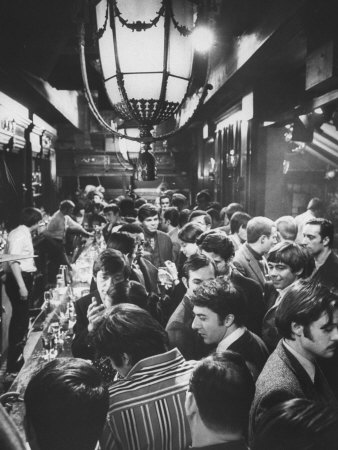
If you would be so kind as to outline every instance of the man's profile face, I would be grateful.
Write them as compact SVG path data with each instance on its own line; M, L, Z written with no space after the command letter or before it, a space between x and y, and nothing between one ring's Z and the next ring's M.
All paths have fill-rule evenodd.
M170 205L170 201L168 197L167 197L160 199L160 206L162 211L166 210Z
M306 330L303 326L303 333L300 339L301 344L305 354L311 361L318 357L327 358L332 357L338 344L338 308L336 308L333 315L332 321L330 321L327 313L323 312L319 319L311 323Z
M239 237L241 242L243 243L247 241L247 231L246 226L242 225L241 225L239 229L237 234L238 234Z
M189 271L187 282L187 294L191 296L195 291L203 282L208 281L215 279L215 273L214 269L212 265L208 265L208 266L203 267L195 271Z
M213 260L216 265L217 271L217 275L227 275L229 271L229 266L226 262L219 254L212 252L207 252L204 250L202 250L202 253L209 257L209 258Z
M281 290L287 287L297 279L297 274L292 272L292 270L290 266L282 262L278 262L276 263L272 262L268 262L269 272L270 277L273 284L276 289Z
M99 270L96 277L97 288L103 303L106 307L110 306L107 293L112 283L112 277L103 270Z
M224 337L226 333L227 329L224 323L220 322L218 314L206 307L194 306L193 311L195 316L192 325L192 329L196 330L206 344L218 344Z
M320 225L310 224L306 224L303 229L303 239L302 243L312 256L316 256L320 254L323 250L325 246L322 238L320 234Z
M264 253L265 253L269 252L273 245L274 246L277 242L277 229L274 225L271 229L271 233L269 236L265 236L264 245L264 249L263 247Z
M157 231L159 223L159 218L157 214L156 215L149 217L146 218L142 223L142 225L146 232L150 233L154 233Z

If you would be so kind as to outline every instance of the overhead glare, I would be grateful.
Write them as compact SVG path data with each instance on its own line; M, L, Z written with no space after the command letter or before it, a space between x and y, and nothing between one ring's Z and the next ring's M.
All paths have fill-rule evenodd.
M191 36L193 48L198 52L200 53L204 53L208 52L211 48L213 44L214 40L214 36L212 32L208 27L204 26L197 26L192 33Z

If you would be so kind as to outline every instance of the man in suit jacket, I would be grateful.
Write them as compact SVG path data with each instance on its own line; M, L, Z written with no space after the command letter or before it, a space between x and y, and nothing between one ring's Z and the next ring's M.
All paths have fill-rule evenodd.
M144 231L145 236L144 251L145 249L144 257L147 259L156 267L164 265L164 262L168 260L173 261L173 246L170 237L165 233L158 230L159 220L159 214L157 208L153 205L148 203L141 206L138 212L138 219L140 222Z
M233 262L237 269L245 276L251 278L259 283L263 291L266 282L266 278L268 274L267 264L264 256L277 241L277 232L276 227L273 221L265 217L256 216L250 220L247 225L247 242L240 247L235 254Z
M262 340L256 335L248 330L244 325L245 309L246 305L243 293L230 282L221 278L203 283L195 292L191 299L193 306L193 312L195 316L191 327L198 332L202 338L205 344L217 345L216 352L222 352L227 350L231 350L240 354L246 362L255 380L263 367L268 357L268 352L266 347Z
M277 348L270 356L256 383L256 391L251 410L251 433L255 432L255 428L263 413L276 404L289 399L299 397L317 401L337 403L324 375L317 364L317 358L332 358L338 343L338 298L325 287L303 280L298 280L288 288L277 310L276 323L279 332L283 339L278 344Z
M246 310L245 325L248 329L256 334L261 335L262 320L266 312L266 307L264 303L262 290L259 284L252 279L242 275L238 270L233 267L231 261L234 255L234 247L230 237L223 232L215 231L211 231L206 235L204 234L198 241L202 253L210 257L215 263L217 267L217 275L221 275L230 280L238 288L243 292L246 300Z

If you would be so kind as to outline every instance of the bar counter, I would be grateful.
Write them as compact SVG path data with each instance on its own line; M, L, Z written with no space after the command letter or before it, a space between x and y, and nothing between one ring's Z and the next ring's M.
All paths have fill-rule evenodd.
M42 338L47 333L50 326L53 322L59 322L61 312L65 314L68 300L68 290L63 295L58 305L51 305L49 309L42 309L33 324L27 340L24 352L25 358L25 362L18 375L11 386L8 392L16 392L20 395L20 399L22 399L27 385L32 376L47 362L45 355L45 351ZM13 403L10 415L17 426L22 437L25 438L25 434L23 426L23 422L25 411L23 401L17 401ZM56 357L68 357L72 356L71 350L72 330L70 329L65 338L62 346L59 346Z

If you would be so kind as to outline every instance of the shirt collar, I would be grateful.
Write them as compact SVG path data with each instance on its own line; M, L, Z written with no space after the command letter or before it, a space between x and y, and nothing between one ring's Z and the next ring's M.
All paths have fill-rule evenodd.
M143 359L139 361L133 366L124 379L128 379L139 374L144 374L148 371L152 371L155 365L158 369L162 365L166 368L168 363L179 365L185 360L177 348L173 349L164 353L151 356Z
M219 343L217 347L217 352L224 351L226 351L230 346L232 344L236 341L245 333L246 329L245 327L239 327L233 332L229 335L222 339Z
M295 350L288 344L287 344L285 340L283 340L283 344L286 348L298 361L307 373L312 381L313 382L314 382L315 374L315 367L314 363L303 356Z

